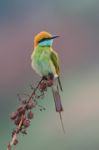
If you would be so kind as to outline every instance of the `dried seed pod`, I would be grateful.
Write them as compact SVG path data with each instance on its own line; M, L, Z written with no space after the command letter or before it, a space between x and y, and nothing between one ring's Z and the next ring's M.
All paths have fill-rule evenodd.
M12 112L10 118L11 119L13 120L16 119L16 118L18 114L17 112Z
M18 115L26 114L25 113L25 108L22 104L22 106L19 106L18 110L17 108Z
M24 127L26 128L30 126L30 120L28 119L24 119L23 124Z
M7 147L8 150L11 150L11 147L10 142Z
M18 116L14 121L15 125L19 125L19 124L21 120L20 116L19 118Z
M34 106L35 108L35 106L32 100L31 100L27 103L26 108L28 109L32 109Z
M53 80L47 80L47 86L50 87L53 85Z
M32 119L33 117L33 112L31 110L30 113L29 111L27 115L28 119Z
M16 132L16 130L13 130L12 133L12 138Z
M18 144L18 140L16 138L13 143L14 145Z
M47 86L46 82L41 82L41 84L39 86L40 91L42 91L46 90Z

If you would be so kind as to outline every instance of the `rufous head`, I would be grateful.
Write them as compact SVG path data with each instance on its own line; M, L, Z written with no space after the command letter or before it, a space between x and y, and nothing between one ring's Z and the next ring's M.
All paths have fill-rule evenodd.
M35 47L39 45L44 46L49 45L49 47L51 43L52 44L54 38L60 37L58 36L53 36L49 33L45 31L43 31L39 33L35 36L34 41L34 47Z

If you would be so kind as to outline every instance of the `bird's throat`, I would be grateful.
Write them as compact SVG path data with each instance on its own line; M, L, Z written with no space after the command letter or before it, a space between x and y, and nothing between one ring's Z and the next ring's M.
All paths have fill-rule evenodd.
M39 46L52 46L53 42L53 40L46 40L41 42L40 41Z

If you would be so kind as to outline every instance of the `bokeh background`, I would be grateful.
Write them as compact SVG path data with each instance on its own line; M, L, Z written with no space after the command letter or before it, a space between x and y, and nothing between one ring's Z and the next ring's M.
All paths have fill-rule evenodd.
M49 31L54 35L60 35L61 37L54 42L54 48L59 54L61 61L61 78L64 90L61 94L64 111L62 114L66 133L65 135L63 134L59 118L59 115L55 111L53 99L51 91L49 90L44 99L39 102L45 107L46 107L46 111L41 112L37 109L35 110L35 114L30 127L28 130L28 136L19 136L19 143L16 148L16 150L52 150L99 150L99 0L43 0L39 1L35 0L0 0L0 150L4 150L11 138L11 132L14 127L13 123L10 121L9 116L11 112L15 110L19 103L17 97L17 93L30 93L29 85L40 79L35 73L32 69L30 63L31 63L30 56L32 52L33 48L33 39L35 34L43 30Z

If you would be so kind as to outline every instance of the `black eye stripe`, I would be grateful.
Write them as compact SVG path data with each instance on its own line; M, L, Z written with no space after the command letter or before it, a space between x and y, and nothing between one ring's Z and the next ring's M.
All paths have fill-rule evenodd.
M48 40L50 40L50 38L45 38L41 39L38 43Z
M59 37L61 36L52 36L54 37L45 38L41 39L38 43L48 40L54 39Z

